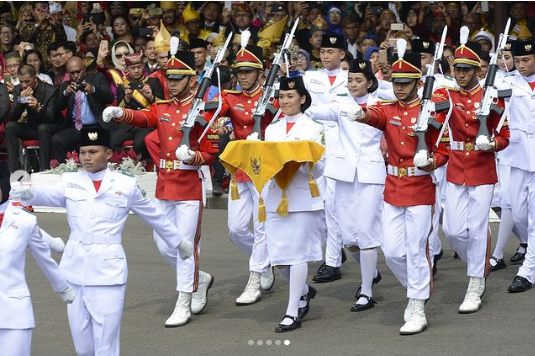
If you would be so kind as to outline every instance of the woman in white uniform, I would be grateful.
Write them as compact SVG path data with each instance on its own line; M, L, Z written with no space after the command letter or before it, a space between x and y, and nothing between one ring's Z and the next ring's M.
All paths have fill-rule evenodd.
M323 121L336 121L340 130L340 138L335 148L327 155L324 175L335 180L335 213L338 217L344 245L356 261L360 262L362 282L356 294L357 301L350 310L357 312L372 308L375 303L372 297L372 286L381 280L381 276L377 269L377 249L381 243L382 233L381 220L386 169L380 146L383 133L376 128L360 123L350 122L347 118L347 108L357 105L364 107L375 104L377 100L375 94L378 87L378 82L372 71L370 61L354 60L350 63L347 86L351 97L339 97L337 105L317 106L305 112L308 116Z
M4 356L30 356L31 349L32 330L35 326L35 322L29 290L26 282L25 273L26 250L29 249L39 266L54 289L66 303L72 303L75 295L62 275L56 262L52 259L49 246L43 239L35 217L20 206L16 206L8 201L10 188L9 177L9 170L6 177L0 178L0 320L0 354Z
M285 316L275 330L278 333L291 331L301 327L301 319L308 313L310 300L315 296L316 290L306 284L308 272L308 262L322 261L322 237L326 233L323 213L324 205L322 196L312 197L309 186L309 163L302 165L293 178L285 192L288 202L288 214L284 216L279 215L277 211L283 191L273 180L266 194L266 210L267 214L265 226L268 250L272 265L276 266L281 274L289 281L289 301ZM324 144L324 132L323 125L314 121L302 113L311 105L311 98L303 83L302 77L282 78L280 83L279 100L280 107L285 116L267 127L265 134L265 141L286 141L309 140ZM324 166L324 156L312 167L312 175L315 180L322 175Z

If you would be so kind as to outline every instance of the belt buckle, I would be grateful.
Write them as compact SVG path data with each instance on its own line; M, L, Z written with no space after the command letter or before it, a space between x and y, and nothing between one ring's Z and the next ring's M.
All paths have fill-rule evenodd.
M167 169L172 169L173 167L173 161L171 161L167 160L165 165Z
M400 178L406 176L407 176L407 169L405 168L398 168L398 178Z
M464 144L464 147L465 151L470 151L474 149L474 145L470 142L468 142Z

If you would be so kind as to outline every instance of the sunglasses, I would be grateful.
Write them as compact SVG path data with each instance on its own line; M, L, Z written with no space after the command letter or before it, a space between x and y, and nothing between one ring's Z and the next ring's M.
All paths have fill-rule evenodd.
M129 52L125 52L123 53L116 53L115 56L117 59L120 59L129 54Z

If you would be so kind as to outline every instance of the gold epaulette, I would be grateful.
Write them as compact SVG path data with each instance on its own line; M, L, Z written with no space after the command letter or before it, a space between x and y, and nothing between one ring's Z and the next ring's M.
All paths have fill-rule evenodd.
M159 104L169 103L173 102L173 99L164 100L156 99L156 102L154 103Z
M455 92L461 91L459 90L461 89L447 86L442 86L441 88L451 91L457 91Z
M240 90L224 90L225 93L230 94L240 94L243 92Z
M399 100L379 100L378 103L382 104L380 105L388 104L392 104L397 102Z

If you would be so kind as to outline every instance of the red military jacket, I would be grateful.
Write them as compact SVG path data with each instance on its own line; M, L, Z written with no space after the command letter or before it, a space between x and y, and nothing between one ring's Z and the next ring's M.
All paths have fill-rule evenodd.
M451 116L449 120L449 134L450 142L453 147L453 141L464 142L464 150L451 150L446 176L447 181L455 184L471 186L494 184L498 181L494 152L489 152L474 150L479 126L479 122L475 114L483 98L484 91L479 84L471 91L460 89L447 88L453 104ZM501 117L492 111L487 121L489 132L495 134L496 152L508 147L509 141L509 132L506 120L499 134L495 132ZM442 88L436 92L447 96L446 89ZM503 108L505 103L500 99L497 105Z
M156 102L150 108L137 111L123 108L124 114L120 121L139 127L157 127L160 150L160 159L165 160L165 168L159 168L155 195L158 199L182 201L191 200L202 200L202 184L198 170L174 169L174 163L177 159L175 152L181 140L183 133L181 129L183 123L191 106L193 95L179 102L177 99ZM195 124L190 133L190 144L196 155L193 161L185 166L198 166L212 164L218 151L219 138L215 129L211 128L201 141L198 148L196 142L204 130L201 125Z
M416 124L420 108L420 98L408 103L398 101L392 102L380 102L375 105L364 108L366 115L364 122L383 131L388 148L388 164L400 168L414 167L413 160L416 150L418 140L412 127ZM402 207L420 205L433 205L435 201L435 188L431 175L415 176L411 177L387 175L384 194L384 201L395 206ZM439 131L429 126L426 137L427 146L429 151L434 158L436 167L445 165L448 159L444 149L438 150L433 150L434 143L438 137ZM444 121L444 114L438 114L436 120L440 122Z
M262 87L258 86L257 88L250 92L243 91L225 90L221 93L222 107L218 117L229 116L233 127L235 140L242 140L247 138L251 134L254 124L254 120L252 116L254 110L262 94ZM263 135L266 127L270 124L274 117L268 110L262 119L261 124L261 129ZM242 171L237 171L235 177L237 182L251 181ZM209 121L213 116L214 112L208 112L205 116L205 120ZM278 103L274 105L278 107Z

